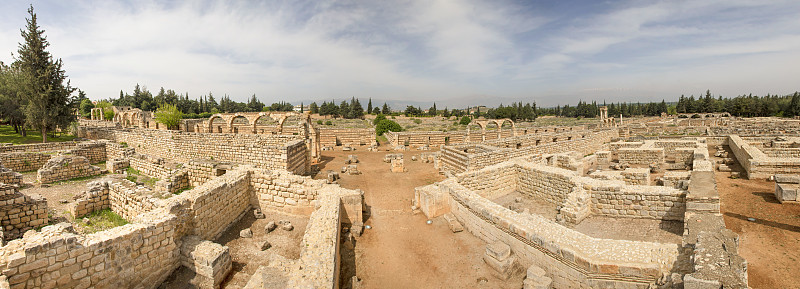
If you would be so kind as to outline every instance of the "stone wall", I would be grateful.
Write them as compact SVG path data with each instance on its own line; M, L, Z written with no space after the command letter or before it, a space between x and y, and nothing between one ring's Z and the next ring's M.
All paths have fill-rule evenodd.
M39 182L44 184L64 180L82 177L92 176L101 174L102 169L96 166L90 165L89 160L85 158L86 157L66 155L52 157L43 167L37 171L37 178Z
M35 171L42 167L54 154L33 152L13 152L11 153L6 153L0 154L0 162L7 168L17 172L22 172Z
M96 139L107 139L120 143L125 143L140 153L162 157L177 162L188 162L195 159L209 159L244 164L250 164L261 168L289 170L297 174L306 174L309 168L307 146L301 136L289 135L233 134L225 133L195 133L146 129L104 129L80 127L78 136Z
M681 190L659 186L632 186L610 185L605 182L587 182L591 187L592 214L616 217L623 217L657 219L682 221L686 210L685 203L686 192Z
M12 241L0 250L0 266L6 279L0 281L0 287L11 288L156 288L179 264L179 251L174 238L175 233L176 217L162 210L131 224L88 235L75 234L70 224L65 223L44 227L41 232L26 234L24 238Z
M523 267L534 265L546 268L555 288L626 288L630 286L644 287L655 282L664 273L669 272L678 255L678 246L674 244L662 244L645 242L599 239L593 238L555 223L538 215L516 213L484 198L456 184L454 179L449 179L441 183L448 187L450 208L455 216L467 230L487 242L499 241L508 245Z
M746 172L748 179L765 179L776 174L800 174L800 158L780 157L771 157L767 155L760 149L749 143L737 135L729 135L727 142L738 162ZM760 143L765 140L753 139L754 143Z
M660 148L620 148L617 152L618 158L620 163L649 165L650 164L659 164L664 163L665 154L664 153L664 149Z
M28 230L42 226L46 224L48 220L47 211L47 203L45 199L38 195L26 195L19 192L16 186L8 184L0 184L0 223L3 233L2 239L9 240L20 237Z
M580 138L574 137L570 139L569 135L576 135L574 131L564 132L561 138L557 135L552 137L556 142L534 144L533 146L523 146L519 148L499 148L494 146L470 144L451 146L446 146L441 153L442 165L441 170L448 173L458 173L470 170L477 170L485 167L503 162L512 158L527 156L535 154L553 154L574 151L582 155L587 155L599 150L613 138L619 137L617 130L604 130L595 132L587 133ZM535 135L524 136L534 140L539 137ZM567 136L565 141L563 136Z
M243 169L229 171L223 176L213 179L202 185L179 195L178 199L190 200L192 204L190 218L194 228L186 234L199 236L204 239L213 240L220 236L229 226L239 220L251 208L251 193L249 170Z
M363 146L370 146L374 144L376 140L375 128L326 128L322 127L318 129L320 145L331 147L340 145Z

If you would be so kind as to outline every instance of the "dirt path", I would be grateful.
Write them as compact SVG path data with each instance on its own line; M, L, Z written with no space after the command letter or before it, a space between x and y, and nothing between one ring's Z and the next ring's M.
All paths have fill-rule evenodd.
M362 288L520 288L522 281L521 277L507 281L502 281L492 276L490 269L481 259L485 249L485 243L468 232L452 233L444 221L437 217L429 226L423 213L413 215L410 208L415 187L429 184L443 179L433 167L433 163L425 163L410 160L412 155L419 155L418 151L404 151L407 173L390 173L390 164L382 162L383 155L394 152L370 152L360 149L354 152L329 151L323 152L323 161L318 178L324 178L326 169L340 170L349 154L358 155L360 175L342 175L339 184L344 188L364 190L366 203L372 213L365 225L373 226L356 241L354 263L343 256L342 288L350 288L349 280L353 273L363 280Z
M740 235L740 242L739 253L748 261L748 277L749 285L753 288L800 288L800 233L800 205L787 203L781 205L774 196L775 183L770 181L762 180L730 179L730 173L724 172L716 172L717 183L721 201L721 208L727 228L732 230ZM735 171L741 171L741 167L737 164L730 167ZM709 147L712 157L715 152L713 147ZM756 221L749 221L748 218L754 218Z

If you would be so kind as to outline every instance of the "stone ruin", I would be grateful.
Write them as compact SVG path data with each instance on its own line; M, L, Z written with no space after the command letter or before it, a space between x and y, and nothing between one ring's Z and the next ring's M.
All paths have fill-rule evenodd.
M143 175L157 180L151 188L122 178L107 177L88 183L86 191L76 195L68 208L76 219L107 208L130 222L126 225L90 234L77 233L70 223L48 224L46 199L19 193L15 184L0 184L0 218L3 240L0 250L0 288L156 288L177 270L188 270L193 277L187 282L198 288L218 288L231 271L232 261L228 247L212 242L248 213L265 210L307 217L299 259L289 259L276 255L270 266L262 266L247 284L247 288L261 288L266 280L279 280L282 288L338 287L339 239L342 227L363 226L363 192L344 189L337 185L296 174L308 172L309 154L303 142L284 136L239 135L226 141L213 142L216 134L182 133L143 129L83 128L84 136L106 138L78 151L79 143L0 147L0 162L27 170L37 170L42 183L98 174L104 170L90 164L105 161L109 172L123 173L130 168ZM259 145L240 146L257 139ZM18 179L15 174L4 171L13 180ZM68 150L62 155L48 152Z
M442 150L443 170L452 177L441 182L417 188L412 206L431 218L448 215L470 232L490 244L483 259L503 280L528 268L524 288L647 288L652 285L661 288L707 288L747 288L746 261L737 253L738 235L725 228L719 209L719 200L708 150L708 142L723 143L724 139L689 138L636 141L611 141L618 131L609 129L612 138L602 131L587 132L584 137L567 139L569 135L555 135L552 141L545 143L533 136L521 136L506 140L521 142L520 146L499 149L497 141L447 147ZM684 233L674 235L673 241L658 239L643 241L608 239L592 237L583 232L582 223L597 218L632 218L662 222L677 222ZM715 258L729 264L721 267L706 266L703 261Z
M523 276L522 288L747 288L747 262L738 254L739 236L724 227L714 171L739 173L748 178L775 179L775 196L782 202L797 202L800 139L764 134L800 132L800 121L749 121L720 116L695 119L662 118L656 121L616 123L610 117L600 125L465 132L387 132L388 141L401 150L442 146L440 152L422 152L412 157L435 165L448 179L415 189L412 207L430 219L442 217L452 232L475 235L487 244L483 259L501 281ZM17 172L41 170L60 151L93 164L104 161L108 173L121 173L131 168L159 180L151 187L112 177L91 182L69 207L74 217L109 208L131 223L94 234L77 234L70 224L60 223L33 230L47 223L46 202L40 197L23 195L12 185L2 185L3 246L0 250L0 288L107 287L155 288L179 269L193 273L189 283L200 288L216 288L232 272L230 248L213 241L247 215L272 212L300 215L307 220L298 259L275 256L249 276L246 288L338 288L340 265L340 238L360 234L364 224L363 192L335 186L341 172L327 171L327 179L311 180L311 160L321 147L374 145L370 132L282 129L266 131L232 122L236 115L221 116L224 126L210 120L180 132L104 126L81 127L82 136L105 141L29 146L0 147L1 181L18 182ZM679 230L666 238L641 240L599 237L585 227L599 220L635 220L655 224L673 224ZM402 152L383 157L392 172L406 172ZM341 173L359 173L356 157L348 157ZM712 163L708 147L716 148L720 163ZM258 242L259 250L269 250L269 242ZM51 176L58 166L47 165ZM63 176L77 176L72 168Z

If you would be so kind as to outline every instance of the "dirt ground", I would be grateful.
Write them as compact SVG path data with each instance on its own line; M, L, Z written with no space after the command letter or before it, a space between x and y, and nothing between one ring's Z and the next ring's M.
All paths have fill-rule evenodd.
M510 193L496 198L492 201L505 207L515 211L522 212L526 209L532 214L537 214L555 222L558 211L555 207L557 206L542 199L534 198L517 191L514 191Z
M721 202L721 211L724 216L726 227L739 234L740 238L739 253L748 261L748 277L749 285L753 288L800 288L800 219L800 205L796 203L788 203L780 204L774 196L775 183L771 181L761 180L731 179L729 172L716 172L716 179ZM737 164L731 166L733 171L742 171L741 166ZM712 156L716 151L714 147L709 146L709 150ZM712 157L715 161L721 158ZM751 217L756 221L748 221Z
M47 200L47 207L50 214L51 218L62 218L71 219L71 215L69 211L70 206L74 203L74 196L87 190L87 183L106 177L108 175L99 175L92 178L73 181L65 181L43 186L38 185L34 185L37 177L37 171L30 172L22 173L24 186L21 186L20 192L27 195L39 194ZM62 200L68 201L62 204Z
M371 214L365 223L373 229L365 229L363 235L357 239L354 252L346 252L347 246L343 246L341 288L350 288L350 279L354 275L363 280L361 288L519 288L522 283L522 275L505 282L491 275L492 270L482 260L486 244L468 232L452 233L443 219L438 217L429 226L423 213L412 214L411 207L415 187L429 184L444 179L433 167L433 163L423 163L419 161L411 161L410 157L425 151L404 151L408 173L390 173L390 164L382 162L383 156L388 153L385 144L380 152L368 152L363 147L353 152L325 151L320 166L321 173L315 178L324 178L326 169L340 170L348 154L357 155L360 162L357 166L363 175L342 175L339 184L344 188L364 190L366 206Z
M308 220L306 216L295 216L278 212L264 211L265 219L256 219L250 210L242 219L233 225L219 238L213 241L224 246L228 246L232 261L232 271L221 284L221 288L243 288L255 272L259 266L268 264L272 254L278 254L289 259L299 259L301 250L300 246ZM181 265L160 285L160 289L182 289L197 288L188 283L194 274L191 270ZM280 225L270 233L266 233L264 228L268 222L273 221L277 224L279 220L288 220L295 228L291 231L282 230ZM253 233L253 238L241 238L239 232L249 227ZM259 246L266 240L273 246L269 249L262 251Z
M573 229L592 237L605 239L626 240L664 243L681 244L683 231L683 221L665 221L649 219L619 218L596 216L590 216L574 227Z

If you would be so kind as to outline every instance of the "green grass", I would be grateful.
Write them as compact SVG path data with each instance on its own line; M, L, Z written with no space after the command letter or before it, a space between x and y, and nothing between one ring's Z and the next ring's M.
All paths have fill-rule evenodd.
M77 182L89 180L102 177L103 175L104 174L99 174L99 175L80 177L74 178L66 180L59 181L51 183L49 184L52 186L62 185Z
M37 143L41 143L42 139L41 132L33 130L27 130L27 136L23 137L23 136L15 132L13 126L4 125L0 125L0 143L26 144ZM52 135L48 135L48 142L56 142L71 141L75 137L67 134L60 134L56 137L52 137Z
M104 210L95 211L75 221L75 223L81 232L88 234L93 233L128 224L129 222L119 215L109 209L102 209ZM89 224L83 223L82 218L89 218Z
M176 195L179 195L184 192L190 190L194 188L195 187L190 186L182 189L181 189L178 191L172 194Z

